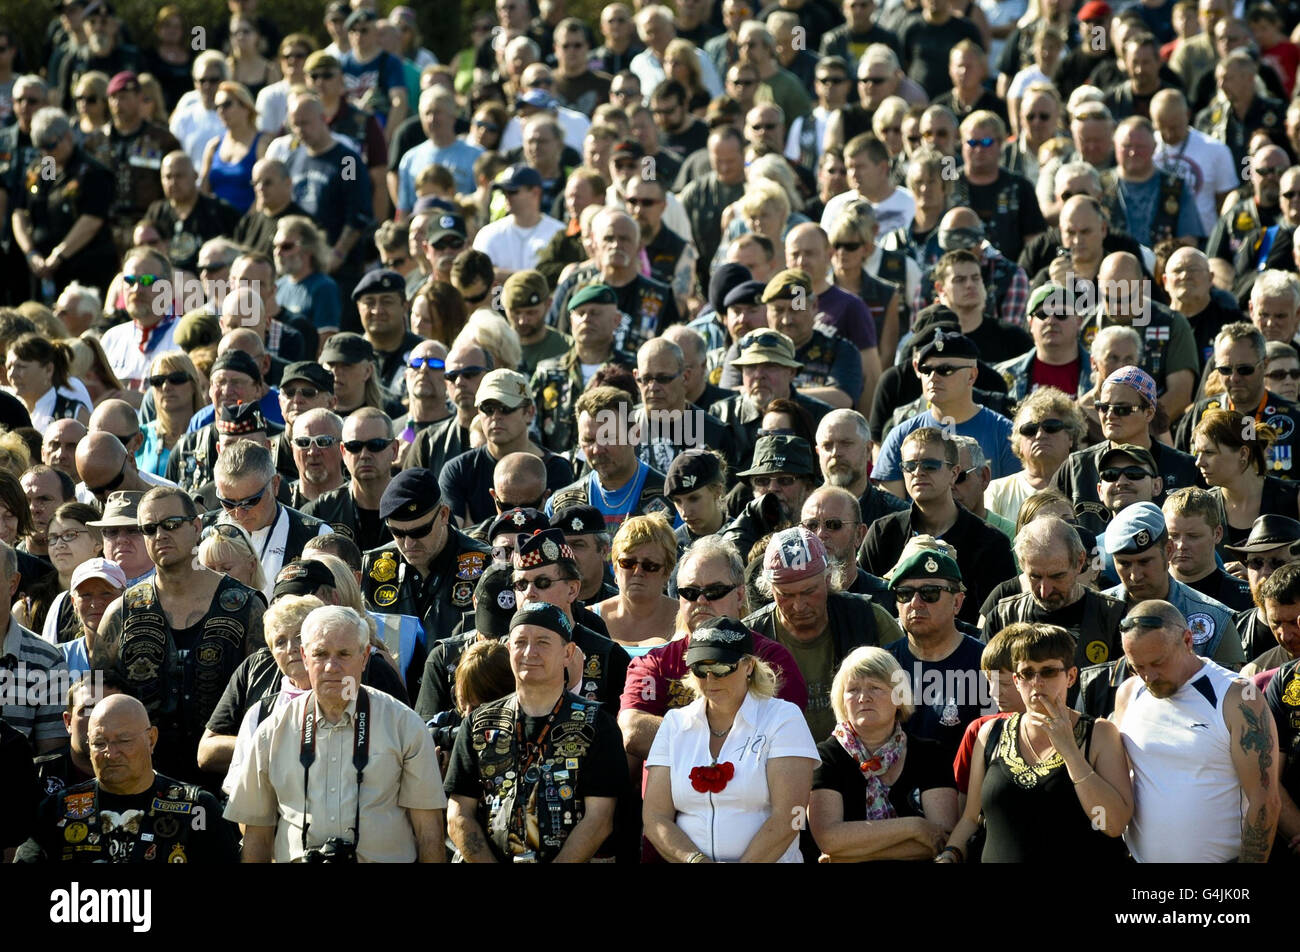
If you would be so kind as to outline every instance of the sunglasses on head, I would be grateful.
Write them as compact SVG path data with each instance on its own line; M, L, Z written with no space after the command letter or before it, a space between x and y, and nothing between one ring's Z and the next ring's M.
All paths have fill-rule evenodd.
M530 579L514 579L511 584L515 592L520 593L526 592L530 586L540 591L544 591L557 584L571 580L566 578L553 578L549 576L541 576Z
M253 495L240 500L231 500L223 498L219 495L216 497L219 503L225 510L230 511L241 509L250 509L258 505L270 488L269 483L260 490L260 491Z
M663 563L653 561L644 559L637 559L629 557L622 557L616 560L617 565L626 571L633 572L639 566L642 571L646 574L654 574L660 572L663 568Z
M1242 377L1252 376L1260 364L1251 364L1241 363L1241 364L1218 366L1214 368L1217 373L1225 378L1235 374Z
M433 370L445 370L445 360L441 358L425 357L411 357L408 362L409 368L416 371L426 368Z
M331 435L317 435L311 436L293 437L292 444L297 448L305 450L314 446L322 450L331 448L339 442L339 438Z
M1268 371L1265 375L1269 380L1280 381L1288 379L1295 380L1300 380L1300 368L1294 368L1292 369L1281 369Z
M409 538L418 539L427 537L432 531L437 521L436 516L427 523L412 529L399 529L387 524L388 530L394 539Z
M205 540L214 536L241 541L247 544L249 539L240 527L227 523L216 523L205 528L201 534L201 540Z
M1119 417L1126 417L1138 411L1142 408L1135 404L1115 403L1108 403L1096 402L1094 406L1099 416L1104 416L1112 412Z
M467 377L471 378L479 376L486 372L487 368L476 365L446 371L445 378L448 382L455 383L462 377Z
M1153 478L1152 474L1139 466L1129 466L1127 467L1109 467L1100 471L1100 477L1103 482L1116 482L1121 476L1130 481L1136 481L1147 478Z
M771 332L758 331L749 334L742 338L739 345L741 350L743 351L755 346L762 346L771 348L783 346L782 338Z
M696 602L702 595L708 602L714 602L725 597L737 589L739 585L729 585L721 583L716 583L704 587L688 586L678 588L679 596L689 602Z
M361 453L363 449L375 454L380 453L391 445L394 441L389 438L373 438L366 440L350 440L342 443L343 449L347 452L354 455Z
M190 378L186 372L177 370L164 374L153 375L147 378L149 386L155 388L160 388L166 383L170 383L178 386L188 382Z
M154 537L160 528L170 533L177 531L180 527L192 521L187 517L183 516L171 516L158 521L140 525L139 530L145 537Z
M142 287L146 288L151 286L161 278L159 276L151 274L123 274L123 279L126 284L133 287L138 283Z
M1065 421L1053 418L1048 418L1037 422L1028 422L1021 425L1017 432L1022 436L1030 438L1036 437L1041 433L1052 435L1062 432L1066 427Z
M918 593L924 603L931 604L937 603L943 593L953 591L949 588L941 585L924 585L915 587L900 586L894 589L894 594L897 602L902 603L910 602Z
M1154 630L1163 628L1165 624L1164 619L1158 616L1147 616L1132 616L1122 619L1119 624L1120 631L1127 632L1139 627L1146 629Z
M921 458L917 459L903 460L900 465L904 472L909 474L913 474L920 470L927 472L936 472L944 468L948 465L945 460L934 458Z
M718 678L728 677L738 669L739 662L728 663L716 662L699 662L690 666L691 673L698 679L703 680L709 675Z

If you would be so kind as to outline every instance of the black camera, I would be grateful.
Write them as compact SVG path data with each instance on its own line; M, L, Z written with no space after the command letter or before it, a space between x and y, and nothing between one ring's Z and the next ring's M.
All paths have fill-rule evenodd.
M357 863L355 844L339 837L332 837L327 839L321 847L307 850L304 855L304 862L311 863Z
M445 751L450 752L454 745L455 736L463 719L462 715L454 710L440 712L427 721L426 725L436 746Z

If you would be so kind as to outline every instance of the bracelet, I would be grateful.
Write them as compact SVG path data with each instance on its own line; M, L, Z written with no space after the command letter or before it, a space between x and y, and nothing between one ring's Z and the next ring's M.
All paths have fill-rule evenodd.
M700 851L696 851L689 856L686 861L687 864L695 864L702 863L705 858L706 858L704 853Z
M939 852L939 857L941 857L945 854L951 853L955 858L958 863L964 863L964 854L958 847L951 845L947 845Z
M1083 777L1076 780L1072 780L1073 784L1077 785L1087 780L1096 774L1095 768L1088 773L1088 774Z

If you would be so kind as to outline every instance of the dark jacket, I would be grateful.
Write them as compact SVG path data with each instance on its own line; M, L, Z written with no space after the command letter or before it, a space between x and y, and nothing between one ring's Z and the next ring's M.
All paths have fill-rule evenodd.
M1112 447L1108 440L1100 444L1071 453L1054 478L1053 486L1074 501L1077 523L1095 534L1103 533L1112 515L1101 502L1097 491L1100 456ZM1169 492L1190 486L1203 485L1192 457L1167 445L1152 440L1151 451L1159 473L1164 482L1162 493L1154 502L1160 506Z
M837 668L845 657L857 647L881 646L871 599L866 596L842 592L837 593L831 592L828 597L827 605L828 625L834 647L833 666ZM744 618L744 623L750 628L769 639L778 640L776 628L776 606L773 602Z
M1090 665L1101 664L1122 656L1119 625L1127 611L1125 603L1085 588L1083 614L1078 628L1067 629L1076 640L1075 664L1081 669ZM1027 622L1042 621L1042 613L1030 592L1025 592L999 600L985 619L984 629L985 641L1013 622Z
M742 393L737 393L708 407L709 412L734 433L737 454L733 463L732 470L737 472L749 468L752 461L753 451L763 414ZM819 399L801 395L792 384L789 398L805 408L811 416L814 430L832 407Z

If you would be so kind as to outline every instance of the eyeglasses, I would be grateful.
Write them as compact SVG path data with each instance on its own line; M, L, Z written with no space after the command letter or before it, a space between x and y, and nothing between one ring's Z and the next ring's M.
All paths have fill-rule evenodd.
M116 526L114 527L105 527L101 529L102 536L105 540L114 541L124 536L132 536L141 534L141 529L137 526Z
M118 488L124 480L127 460L123 459L122 467L117 476L102 486L98 487L93 487L87 486L87 491L97 497L104 496Z
M306 400L311 400L317 398L320 392L318 388L310 387L300 387L296 388L282 387L280 391L281 396L290 401L300 397Z
M56 544L71 545L81 534L89 534L89 529L79 529L69 530L59 533L49 533L47 537L48 543L52 546Z
M922 458L918 459L903 460L900 465L904 472L909 474L913 474L920 470L927 472L936 472L948 466L945 460L933 458Z
M364 450L377 454L388 448L395 441L390 438L376 438L365 440L350 440L342 443L343 449L350 454L355 455L359 454Z
M1268 371L1265 375L1269 380L1280 381L1288 379L1295 380L1300 379L1300 368L1294 368L1292 369L1281 369Z
M486 372L487 368L480 366L475 365L446 371L445 378L448 382L455 383L462 377L466 377L471 378L479 376Z
M46 104L46 100L41 97L33 96L23 96L21 97L17 97L14 101L19 104L41 106Z
M149 274L123 274L123 279L126 284L133 287L138 283L142 287L147 288L151 286L156 282L160 280L160 276Z
M251 509L259 504L270 487L270 482L259 491L253 495L240 500L232 500L226 499L218 495L217 500L224 510L230 511L242 509L246 510Z
M1121 632L1125 632L1130 631L1138 627L1154 630L1163 628L1166 625L1164 619L1158 616L1130 616L1121 620L1119 624L1119 628Z
M1101 470L1099 475L1103 482L1116 482L1121 476L1130 481L1137 481L1147 478L1153 478L1153 474L1138 466L1130 466L1128 467L1111 467Z
M638 383L646 385L653 384L666 385L679 378L682 374L641 374L638 372L635 376Z
M454 236L448 236L438 240L433 245L434 250L440 251L459 250L463 249L466 244L464 239Z
M751 484L754 489L764 492L770 487L790 488L797 482L798 476L783 474L774 476L758 475L751 477Z
M914 597L919 594L923 602L929 604L937 603L943 593L952 592L950 588L939 585L924 585L916 587L899 586L894 589L894 595L897 602L901 604L912 601Z
M152 375L146 379L150 387L161 389L164 384L169 383L178 386L190 381L188 374L184 371L174 371L164 374Z
M703 680L709 675L718 678L728 677L738 669L739 662L730 663L712 662L700 662L690 666L691 673L698 679Z
M662 199L654 198L629 197L625 199L625 203L630 206L636 208L649 208L654 207L662 202Z
M855 252L859 250L863 247L863 243L859 242L837 242L832 244L832 250L846 252Z
M1041 433L1052 435L1062 432L1066 427L1065 421L1054 418L1047 418L1037 422L1028 422L1021 425L1017 431L1019 435L1029 438L1037 437Z
M965 140L968 147L975 148L990 148L997 142L993 137L984 137L982 138Z
M931 365L917 368L917 374L924 376L936 375L943 377L948 377L962 370L970 369L976 365L959 365L944 364L940 365Z
M1104 416L1112 412L1119 417L1126 417L1136 412L1142 408L1135 404L1115 403L1108 403L1096 402L1094 406L1099 416Z
M655 574L661 571L664 567L662 563L644 559L637 559L629 557L622 557L616 560L617 565L626 571L634 572L638 565L645 574Z
M175 532L182 526L192 521L186 516L171 516L158 521L140 525L140 530L143 535L151 538L155 536L159 529L164 530L169 533Z
M308 73L309 80L320 81L332 79L338 75L337 71L330 70L328 71L312 71Z
M830 519L821 520L813 519L803 520L801 526L814 534L824 527L827 531L834 532L838 532L847 526L851 526L861 524L856 520Z
M1271 559L1259 557L1252 557L1245 562L1248 569L1256 572L1267 570L1271 572L1281 568L1285 565L1289 564L1287 560L1277 559Z
M386 524L388 530L395 540L403 538L419 539L427 537L433 530L438 520L436 516L428 522L412 529L399 529L394 527L390 524Z
M1037 669L1027 668L1014 672L1014 676L1017 680L1028 683L1040 677L1044 680L1053 680L1063 675L1067 669L1063 666L1057 665Z
M566 578L553 578L549 576L541 576L530 579L513 579L511 586L515 592L520 593L527 591L530 586L540 591L544 591L557 584L573 580Z
M759 131L770 131L779 127L776 123L754 123L749 128Z
M1229 377L1235 374L1242 377L1252 376L1256 370L1263 362L1262 361L1253 365L1244 363L1240 364L1223 366L1217 366L1214 368L1217 373L1224 377Z
M445 360L441 358L425 357L411 357L408 362L409 368L417 371L426 368L433 370L445 370Z
M486 401L478 407L480 413L485 417L490 419L497 416L505 417L515 412L521 408L523 404L513 407L508 407L500 402L492 401Z
M292 441L294 447L305 450L314 447L323 450L331 448L339 442L339 438L331 435L316 435L314 436L294 437Z
M720 582L704 587L687 586L678 588L678 595L687 602L697 602L701 596L710 602L715 602L725 597L737 589L739 585L727 585Z
M136 734L118 738L114 740L97 739L90 742L89 746L94 753L102 755L113 749L121 749L133 744L148 732L144 731Z

